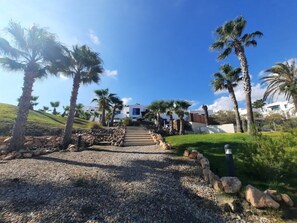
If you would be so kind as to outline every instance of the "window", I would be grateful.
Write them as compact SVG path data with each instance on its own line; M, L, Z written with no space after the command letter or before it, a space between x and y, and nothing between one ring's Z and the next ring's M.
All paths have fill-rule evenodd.
M121 114L121 111L117 110L119 111L115 111L115 113L116 115Z
M132 113L132 115L140 115L140 108L133 108Z
M276 111L280 110L280 106L278 105L274 105L276 106L272 106L270 107L272 111Z

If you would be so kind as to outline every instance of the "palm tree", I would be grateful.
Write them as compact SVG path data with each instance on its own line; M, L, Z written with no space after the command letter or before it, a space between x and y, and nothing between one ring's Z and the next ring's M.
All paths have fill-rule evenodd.
M39 103L37 101L39 97L40 96L31 96L30 105L29 111L30 110L34 110L34 106L37 106ZM19 106L20 100L20 98L17 99L18 103L18 107Z
M49 111L49 107L45 106L44 105L42 110L45 112Z
M209 124L209 120L208 107L207 105L203 105L202 108L204 110L205 116L205 122L207 126Z
M242 34L247 22L242 16L241 16L233 20L229 21L222 25L216 30L217 38L216 42L211 45L211 50L218 50L222 52L218 55L218 59L224 59L231 54L234 49L236 55L239 59L242 73L242 78L244 86L244 90L246 97L246 104L248 127L248 132L250 132L250 128L254 121L252 108L251 95L252 88L251 87L247 58L245 54L245 47L252 46L257 46L256 37L261 37L264 35L258 31L253 32L249 34Z
M162 100L157 100L159 101L155 101L151 103L148 107L148 109L149 109L151 113L153 113L156 120L157 130L160 131L161 129L161 114L166 112L167 105L166 101Z
M64 66L60 69L65 75L73 77L73 86L71 95L70 100L70 107L64 134L63 141L63 149L67 148L67 147L71 141L72 131L76 106L77 97L80 85L83 84L85 85L93 83L98 83L100 79L100 75L103 71L102 65L102 61L99 55L95 52L91 51L91 49L84 45L83 46L79 46L75 45L72 50L67 50L67 57L68 59Z
M184 119L183 119L185 114L185 110L187 110L191 105L192 104L187 101L183 100L179 100L175 101L175 113L179 116L180 126L179 130L179 134L182 135L184 134Z
M225 64L220 67L220 72L213 74L214 78L215 79L211 82L214 89L214 91L224 90L228 90L234 108L236 120L236 126L237 132L243 132L242 124L238 108L238 104L234 91L234 89L242 79L240 76L241 70L240 68L233 69L233 67L229 64Z
M95 93L96 97L92 99L92 102L97 102L98 104L99 109L102 113L101 118L101 124L104 126L106 126L106 110L111 107L112 100L115 100L116 94L110 93L109 94L109 89L107 88L108 89L96 90L95 89Z
M170 101L166 101L166 113L169 117L169 134L172 135L173 133L173 116L175 108L175 101L173 100L168 100Z
M57 115L58 114L56 110L57 106L58 108L60 104L60 102L58 101L54 102L50 102L51 106L53 107L53 111L52 114Z
M263 111L263 107L267 104L266 103L263 99L259 99L257 100L252 103L252 107L257 109L258 108L262 109L260 110Z
M112 101L112 113L109 126L113 126L114 119L115 115L115 111L118 110L122 110L124 105L123 106L123 101L117 97L113 97L115 98L112 98L111 103Z
M297 69L296 62L297 61L293 60L292 61L283 63L278 63L265 71L269 73L267 76L261 78L262 82L263 83L267 83L268 85L266 90L264 94L263 100L265 100L269 97L273 98L276 93L280 94L284 94L287 100L293 99L294 106L295 108L295 113L297 110Z
M82 103L78 103L75 107L75 110L74 117L78 117L77 118L81 117L84 111L83 112L84 105Z
M64 111L63 112L61 116L63 117L68 115L69 109L70 111L70 106L63 106Z
M29 28L24 28L19 24L14 22L10 22L6 30L11 38L11 42L15 45L11 45L8 40L0 37L0 54L4 55L0 59L0 64L5 68L12 71L24 71L24 76L23 87L16 119L12 132L12 138L9 147L9 151L18 150L22 148L24 144L24 139L25 129L27 122L27 118L30 107L30 103L32 96L33 86L36 79L46 77L50 68L63 60L63 46L57 42L55 36L44 28L34 25Z

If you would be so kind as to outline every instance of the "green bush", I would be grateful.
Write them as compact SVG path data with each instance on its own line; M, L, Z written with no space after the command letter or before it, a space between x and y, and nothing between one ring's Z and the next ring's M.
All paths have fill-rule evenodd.
M100 124L98 123L93 122L90 124L90 128L93 129L101 129L102 128Z
M125 117L127 118L125 118L121 121L123 125L130 126L134 125L133 124L133 122L131 118Z
M252 141L246 144L241 153L240 156L243 162L245 168L245 172L257 178L267 180L271 182L281 181L285 178L293 175L296 163L290 155L285 148L287 147L296 146L296 133L292 132L289 134L284 134L278 137L274 138L257 134Z

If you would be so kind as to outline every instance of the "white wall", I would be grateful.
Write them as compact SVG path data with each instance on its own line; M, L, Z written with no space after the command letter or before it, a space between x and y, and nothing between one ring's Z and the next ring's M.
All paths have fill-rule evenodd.
M206 126L205 124L200 123L190 122L191 126L192 124L192 128L195 134L196 133L202 133L206 134L219 133L235 133L234 126L233 124L214 125L210 125Z

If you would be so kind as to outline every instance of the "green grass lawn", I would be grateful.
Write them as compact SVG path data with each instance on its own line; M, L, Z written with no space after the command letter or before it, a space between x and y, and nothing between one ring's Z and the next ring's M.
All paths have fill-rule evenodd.
M166 141L172 145L178 155L182 155L185 149L193 150L194 149L205 155L210 160L211 170L221 177L227 175L226 159L224 152L224 144L230 144L233 152L234 163L235 167L235 175L242 181L244 185L251 184L264 190L270 187L289 194L293 199L296 205L297 201L297 178L295 177L283 180L285 182L269 182L258 177L256 177L246 173L246 167L243 165L242 160L239 159L239 155L242 151L245 144L252 141L254 138L246 134L238 133L233 134L223 133L219 134L195 134L176 136L172 136L166 137ZM292 169L296 174L297 164L297 145L291 146L293 147L286 148L286 152L291 154L293 164L296 168ZM274 138L281 137L281 133L265 133L264 135Z
M32 129L36 128L39 129L49 129L51 128L64 129L67 119L67 117L62 117L57 115L53 115L45 112L38 111L34 111L30 110L28 118L28 123L27 128ZM16 118L17 108L16 106L7 104L0 103L0 135L8 135L14 123ZM88 129L90 126L91 124L92 123L86 120L75 118L74 124L74 128L79 129Z

